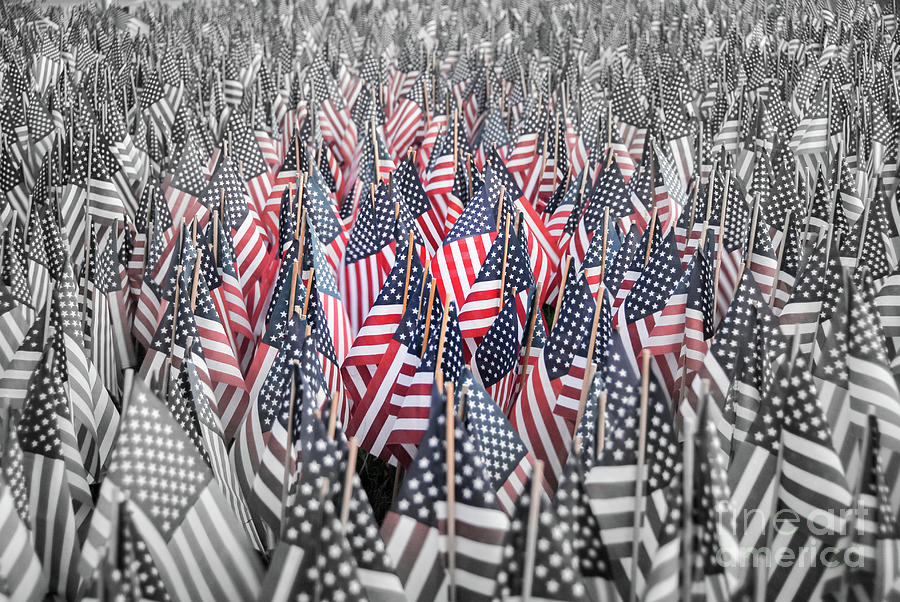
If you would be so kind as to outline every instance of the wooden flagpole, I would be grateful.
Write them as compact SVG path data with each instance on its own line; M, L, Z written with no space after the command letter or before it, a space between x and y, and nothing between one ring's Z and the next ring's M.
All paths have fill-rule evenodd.
M196 257L193 275L190 303L191 310L194 311L196 307L196 301L198 292L198 288L200 276L200 271L202 255L203 251L202 247L197 247L196 250L197 255Z
M531 312L526 341L524 358L522 362L522 368L519 383L519 391L523 390L528 371L528 362L533 341L533 337L536 320L540 309L539 296L540 298L541 283L538 283L533 296Z
M553 323L551 327L557 322L562 303L571 261L572 259L571 255L567 254L563 272L562 271L561 281L556 302L553 318Z
M331 393L331 401L328 428L328 434L329 440L334 440L336 429L336 424L337 410L340 396L337 390Z
M496 221L497 229L498 233L502 217L503 212L503 208L505 193L505 184L501 188L497 206Z
M787 247L789 232L792 216L792 210L788 209L785 216L783 230L783 239L778 252L772 292L770 297L769 304L773 308L776 300L776 294L778 287L781 268L785 251Z
M449 579L449 594L448 599L452 602L456 601L456 553L455 530L455 416L454 412L453 383L447 383L446 396L446 410L445 415L446 431L445 435L446 451L445 459L446 465L447 543L447 564Z
M315 268L311 268L306 287L305 296L303 307L302 315L307 316L308 307L311 295L311 288L315 271Z
M505 220L504 235L504 244L502 260L500 287L500 307L502 311L505 298L505 284L507 268L507 262L510 231L510 225L511 217L508 213Z
M450 303L449 300L444 303L442 320L439 335L435 371L435 377L439 388L443 389L443 373L441 369L441 364L445 341L446 331L448 319ZM423 356L425 351L423 347Z
M358 452L358 442L355 437L351 437L349 444L349 451L346 470L345 468L344 485L340 515L341 524L346 528L349 520L350 506L351 496L352 498L354 476L356 471L355 469Z
M605 275L607 252L608 242L609 216L610 210L608 206L603 209L604 211L603 229L602 240L601 267L600 275L601 285L602 286Z
M401 316L404 315L407 307L409 291L409 285L412 259L414 250L414 233L411 229L409 233L408 247L405 278L403 300L401 314Z
M470 153L467 153L466 158L467 185L468 200L471 200L473 195L472 165L471 164L472 157Z
M682 571L681 580L681 600L690 600L693 580L693 512L695 453L695 418L684 415L683 426L684 440L683 453L682 511L683 515L682 553L681 566Z
M639 422L639 438L637 454L635 493L635 503L633 519L632 542L632 553L631 582L629 588L629 602L635 602L637 598L636 585L637 581L638 561L640 550L641 531L643 526L644 476L646 458L647 414L649 395L649 380L650 354L648 349L643 349L642 355L640 411Z
M608 392L604 390L599 394L598 413L595 431L595 459L599 459L602 454L605 444L605 417L608 398Z
M721 270L722 250L724 238L725 222L725 217L727 212L731 179L731 172L726 170L725 186L721 211L717 241L715 260L712 315L715 321L718 298L718 288Z
M460 422L464 423L466 416L466 407L469 390L469 387L467 383L463 383L460 393L459 405L457 413L457 417Z
M650 224L648 230L649 232L647 245L645 253L644 264L645 268L649 262L652 249L652 245L658 218L658 209L656 197L655 168L654 146L651 140L650 147L650 166L651 192L651 199L652 207Z
M295 308L295 301L296 287L300 266L300 260L294 260L291 279L291 286L289 300L289 308L288 317L293 316Z
M306 218L306 208L302 201L305 185L305 177L301 176L299 180L299 184L297 198L297 210L296 214L299 218L295 225L295 229L294 236L296 240L303 242L305 236ZM303 251L301 247L301 255Z
M423 337L421 357L423 357L426 349L430 332L430 325L432 313L431 308L432 308L436 289L436 285L433 281L430 288L428 303Z
M541 501L541 488L544 466L543 460L536 460L532 476L530 495L530 503L526 536L526 546L523 573L522 602L530 602L533 586L536 557L537 535Z
M381 177L380 173L381 171L377 136L374 118L373 116L370 120L371 135L374 153L374 158L376 182L379 184L381 183Z
M291 382L288 415L288 421L286 430L287 442L285 453L281 502L281 526L284 527L287 507L287 499L290 486L291 466L293 458L293 424L294 408L296 400L297 383L296 382L296 370L300 363L298 359L293 359L291 367Z
M590 388L596 371L596 367L593 362L595 344L598 327L599 319L601 315L605 297L605 287L601 283L595 303L595 307L590 336L588 344L588 353L586 363L586 370L582 386L580 402L575 422L576 431L581 422Z

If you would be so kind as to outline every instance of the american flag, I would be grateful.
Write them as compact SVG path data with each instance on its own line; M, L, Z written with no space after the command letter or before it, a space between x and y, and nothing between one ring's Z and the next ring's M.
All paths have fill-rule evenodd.
M46 323L48 307L35 317L30 324L26 324L27 328L24 337L19 344L9 349L7 355L0 380L0 396L8 400L12 407L21 408L25 397L29 380L41 357L47 332Z
M813 174L818 166L827 164L829 128L829 113L825 97L820 97L805 111L790 141L791 148L796 156L798 166Z
M427 89L435 85L426 74L422 74L415 81L405 98L401 99L384 124L385 134L393 156L396 161L404 156L424 128L426 115L426 100Z
M20 162L12 155L9 147L0 151L0 187L3 191L9 208L17 214L23 217L27 215L30 207L30 197Z
M119 398L118 375L124 368L136 365L132 339L129 332L130 312L128 293L124 289L124 271L120 269L115 237L116 233L111 229L105 232L106 239L105 243L99 241L93 246L102 245L102 249L92 254L89 272L92 278L87 281L86 300L90 309L85 329L90 335L88 343L89 358L96 367L100 380L106 388L115 398ZM48 218L47 230L57 229L53 237L62 241L54 220Z
M200 372L207 371L202 351L190 349L174 382L173 389L166 397L166 404L171 414L177 420L213 473L226 500L240 522L255 549L262 551L263 546L235 472L231 467L221 422L215 414L215 398L213 392L200 376Z
M505 188L504 208L507 197L511 202L511 209L520 216L524 234L522 238L527 244L529 258L535 280L542 283L541 300L546 301L549 293L553 270L560 262L560 254L555 242L531 203L525 198L519 186L504 164L502 158L494 151L488 155L485 173L485 185L491 192L492 196L497 193L492 192L501 186ZM498 226L505 215L498 215Z
M87 197L89 214L96 220L106 223L124 219L125 215L133 221L137 205L137 199L131 184L115 156L110 149L110 144L105 132L99 130L88 148L89 180L86 184L88 191Z
M772 379L774 358L786 352L788 341L779 331L777 319L761 295L753 277L746 271L727 315L722 321L706 355L698 377L692 381L688 396L696 406L702 397L702 383L709 383L709 400L707 412L720 431L720 445L726 454L733 453L733 443L746 440L750 429L757 418L759 402L767 383Z
M65 384L68 398L71 405L77 440L83 463L93 482L99 481L102 469L106 466L112 449L119 420L119 412L101 381L95 365L85 350L83 326L79 318L82 314L78 302L79 296L70 264L63 261L52 299L51 308L51 321L57 334L59 377ZM56 256L61 259L65 258L64 245L58 237L54 237L63 251Z
M667 359L658 359L658 366L665 375L664 379L671 386L670 393L673 399L678 399L679 388L687 385L688 375L696 373L701 367L708 349L708 340L713 336L713 281L712 264L708 257L709 241L706 249L695 253L688 268L657 318L644 345L655 356L667 356ZM673 363L677 367L675 373L666 372Z
M638 92L626 78L622 78L612 91L611 101L612 105L612 112L618 117L620 121L618 126L625 144L629 150L634 161L639 162L643 154L647 130L645 123L646 110L642 104Z
M363 449L386 460L390 459L393 452L388 446L388 441L396 416L392 413L389 405L393 390L400 378L407 379L415 370L420 359L424 321L422 316L431 310L426 306L421 312L422 305L428 297L428 303L434 303L433 292L436 286L432 278L425 278L422 282L416 296L409 296L405 312L401 300L399 309L394 303L397 319L397 327L392 326L380 335L374 329L363 341L367 340L369 336L377 336L377 346L369 368L371 376L361 384L365 384L365 389L357 388L364 394L355 404L347 431L358 438ZM372 316L377 320L380 310Z
M10 288L0 283L0 369L5 371L10 367L19 348L24 341L30 329L35 323L36 313L32 308L18 300Z
M310 278L312 289L307 318L312 325L312 335L321 358L323 368L329 390L340 396L342 402L338 410L342 425L348 423L351 407L344 397L340 369L348 354L352 340L351 328L342 297L338 289L336 279L331 267L327 262L314 226L310 226L308 232L306 256L311 256L314 273Z
M349 397L354 407L354 416L363 417L368 410L359 405L382 358L388 349L393 336L399 327L406 307L417 304L423 288L424 270L416 252L407 242L404 246L398 246L398 257L365 320L354 338L353 343L341 367L345 392ZM353 417L351 424L356 424L360 418Z
M667 302L675 291L682 275L681 264L674 239L674 235L671 231L651 251L649 261L644 267L628 292L614 317L614 325L623 327L628 334L634 358L646 346L660 313L667 307ZM617 295L617 301L623 297L623 288Z
M847 289L840 296L835 315L831 322L829 336L821 342L819 357L813 368L813 376L820 394L819 403L828 420L835 449L847 470L847 476L850 482L857 482L860 471L861 435L865 432L861 429L868 426L869 417L864 411L861 416L859 411L854 412L849 401L849 386L850 374L848 364L849 354L849 325L848 306L852 293ZM862 425L858 424L862 417ZM858 404L863 408L865 404Z
M680 581L684 564L689 563L690 582L687 591L699 592L713 600L728 600L739 583L740 575L739 567L722 562L722 558L738 558L739 551L730 521L731 509L727 475L727 462L722 458L717 429L714 424L703 417L699 430L691 440L698 458L694 474L693 499L686 507L684 500L682 479L677 478L670 484L668 494L669 513L660 536L660 544L648 580L646 599L679 599L679 586L683 592L686 585ZM685 547L685 511L689 508L692 514L692 540L686 543L689 554L688 558L681 557Z
M152 69L148 69L140 99L141 109L144 114L151 118L158 131L169 132L175 119L176 108L171 105L165 94L157 72Z
M21 447L23 466L35 549L48 582L48 592L63 597L72 598L78 595L81 582L78 567L81 552L79 544L93 507L87 472L82 463L65 389L60 375L61 359L58 355L58 344L48 345L28 385L28 391L20 420L17 426L18 443Z
M432 259L431 271L435 276L442 297L462 305L472 290L480 268L484 263L491 247L498 234L498 227L509 209L508 192L504 199L498 217L498 206L500 202L501 185L496 179L491 182L487 182L467 205L444 239L441 247Z
M461 377L460 403L464 404L464 413L466 426L477 445L486 466L486 470L497 496L500 505L506 513L512 516L518 499L526 490L528 480L533 472L534 459L500 407L472 376L467 369Z
M107 137L110 152L115 156L128 180L133 186L144 181L148 177L149 164L147 154L136 146L132 137L126 126L124 119L118 110L110 109L107 113Z
M540 497L533 499L530 477L527 482L525 491L518 501L505 540L503 562L495 587L494 596L501 599L520 599L530 595L536 599L548 601L579 600L591 599L579 568L579 559L573 542L566 536L557 508ZM534 533L529 517L533 504L540 504ZM533 557L534 567L527 566L525 560L529 555L528 547L534 545ZM532 586L527 594L524 585L527 580ZM528 569L533 570L533 575L525 575Z
M27 276L31 297L31 303L32 307L42 307L50 296L52 284L48 267L49 259L42 222L39 211L34 211L30 217L27 227L25 243L28 253L22 258L27 266Z
M548 395L554 391L548 379L544 358L544 352L548 337L543 316L530 313L529 324L533 324L531 338L531 348L527 356L522 358L522 387L509 413L510 421L533 455L551 468L562 470L571 442L571 428L565 418L554 413L554 405ZM544 471L545 490L551 491L555 486L556 472ZM535 307L531 311L540 314L539 308Z
M313 176L306 179L303 191L303 206L306 210L310 228L315 231L323 252L330 268L335 274L339 272L350 234L341 221L334 202L334 197L320 172L316 171Z
M834 218L835 225L839 224L838 219L844 215L833 210L832 202L833 196L828 188L825 176L821 170L816 170L817 175L807 218L805 245L814 247L818 246L824 238L828 237L829 226Z
M218 237L208 231L207 242L213 241L218 243L218 248L212 243L208 248L208 252L204 252L204 257L214 256L216 268L221 285L216 289L216 294L221 296L222 310L219 317L229 326L231 334L234 338L233 343L241 367L245 369L248 362L251 358L255 340L254 329L242 292L236 265L233 241L223 221L213 220L210 230L218 227Z
M166 298L166 286L171 290L170 278L174 278L175 263L174 258L175 253L174 248L178 240L175 229L168 233L152 226L147 238L146 258L141 279L141 289L135 307L133 330L137 340L145 347L149 347L158 326L162 301Z
M565 538L572 547L572 552L577 559L580 572L589 591L597 592L607 596L615 596L608 552L602 538L600 526L590 507L590 501L586 488L586 475L585 463L592 462L593 453L584 449L584 441L581 450L570 454L566 467L560 479L554 502L558 516L558 524Z
M485 579L493 581L503 561L503 539L509 525L509 519L500 506L485 464L477 452L477 444L466 430L457 425L451 433L446 423L448 419L443 409L446 402L440 394L433 392L433 411L414 462L410 466L400 491L381 527L390 557L398 559L397 571L408 600L431 600L445 598L451 583L461 598L483 596ZM454 466L454 513L452 517L448 514L448 464ZM453 542L454 562L450 563L448 557L448 520L453 520L455 535ZM448 447L452 442L454 457L450 464Z
M612 574L618 592L624 599L633 586L639 598L644 590L651 563L658 547L657 538L668 512L667 488L681 471L681 456L669 407L661 388L650 374L646 422L646 461L642 474L638 474L638 453L641 383L639 374L630 362L625 347L627 343L615 332L608 350L605 382L608 398L604 419L606 435L600 455L586 477L586 490L610 557ZM638 558L632 558L632 539L635 532L634 508L637 503L645 504L643 524L636 527L640 545ZM647 480L643 491L647 501L635 499L638 478ZM636 583L631 584L632 564L637 562Z
M383 540L370 502L359 475L355 474L350 484L352 488L347 505L348 519L343 529L359 568L359 578L370 599L384 600L386 602L403 602L406 598L403 587L396 573L397 560L391 557ZM342 445L342 468L346 469L349 451ZM340 498L342 507L345 489L334 495L335 505Z
M513 302L518 306L512 310L513 315L519 314L518 327L521 328L527 312L527 291L534 283L527 255L527 250L521 240L510 227L511 216L507 216L504 228L494 240L461 307L460 316L460 326L465 346L465 352L467 360L471 358L482 341L496 318L508 301Z
M440 246L444 236L443 217L426 193L414 164L409 157L400 162L391 179L391 185L396 188L402 196L408 209L416 221L418 230L426 244L429 256L433 255Z
M796 282L788 302L782 309L780 316L781 328L785 335L799 338L800 351L808 355L812 352L818 325L827 321L833 314L838 298L837 294L840 289L841 273L837 249L833 248L829 249L829 244L833 241L827 241L811 251L804 268Z
M28 488L28 478L25 472L26 458L19 441L16 428L11 428L5 443L3 454L0 458L0 517L0 533L6 543L6 550L0 557L2 564L0 575L4 584L4 592L18 600L30 602L44 599L48 591L48 578L42 567L41 560L33 544L33 526L30 508Z
M313 394L304 367L292 365L297 388L303 390L298 395L296 413L300 415L301 427L298 432L302 461L302 473L293 493L293 500L285 511L285 521L280 542L274 551L263 589L262 595L272 599L287 600L291 594L320 591L328 600L341 592L351 595L349 599L365 599L352 550L329 494L340 490L339 483L342 452L340 443L329 439L326 426L317 414L319 407L317 396ZM321 537L309 537L315 532Z
M354 333L358 331L383 285L395 261L396 243L394 236L394 206L389 201L388 184L381 184L371 198L361 198L353 227L351 231L345 252L344 261L339 277L339 289L346 298L349 310L348 315Z
M507 167L512 173L519 174L532 166L535 159L539 138L544 129L543 125L546 118L545 112L539 108L534 108L525 117L516 140L507 157Z
M148 261L148 248L150 244L151 230L158 229L164 233L168 232L174 224L171 213L160 187L154 180L148 179L141 194L136 213L134 225L136 230L133 239L133 249L128 264L129 283L134 295L139 296L146 266Z
M261 376L259 389L252 394L253 403L230 451L232 462L251 510L258 521L269 530L269 542L273 533L278 533L282 516L282 505L281 500L286 462L289 470L294 462L290 459L286 460L291 382L291 367L294 360L301 360L307 343L305 334L307 323L295 314L270 328L267 338L273 349L272 357L266 362L267 366ZM293 429L299 427L300 414L295 412Z
M849 569L848 583L849 593L861 599L873 599L881 595L891 596L897 593L898 557L900 550L900 534L889 496L890 486L887 480L885 463L880 456L880 432L875 418L869 418L868 446L862 450L862 475L856 499L852 547L858 554L858 565Z
M83 560L87 568L95 569L105 551L111 531L110 514L120 501L125 500L124 506L145 542L163 583L172 597L188 599L210 595L223 600L239 600L259 596L262 577L262 565L234 514L227 504L203 458L166 407L142 380L136 378L110 470L101 490L98 504L85 547Z
M506 297L501 301L502 307L473 355L471 363L476 372L476 378L487 390L490 397L496 401L505 413L509 410L519 378L519 361L521 344L527 323L528 313L527 301L538 292L533 287L523 291L522 295Z
M183 147L174 167L172 176L168 186L163 189L171 214L172 219L177 222L181 220L192 221L194 217L201 218L208 213L210 205L205 205L200 202L200 198L204 193L207 183L204 164L202 160L200 148L191 135ZM219 200L217 196L212 207L219 207ZM206 199L207 204L213 199Z
M230 118L223 134L223 139L228 139L229 155L230 160L238 165L238 174L246 184L246 188L254 204L250 206L256 213L257 220L263 214L272 192L272 177L256 138L249 125L241 114L235 112Z
M573 431L576 417L579 409L585 376L590 368L587 364L590 344L597 344L589 339L597 302L594 298L583 274L578 274L571 265L558 316L554 317L553 326L543 350L543 360L546 371L548 389L537 389L528 393L545 398L555 414L564 417L570 426L569 431ZM554 470L555 476L561 474L561 466L559 471ZM548 469L554 466L548 462Z
M168 598L169 594L146 544L136 527L127 508L120 504L115 511L114 537L116 553L105 556L99 570L110 576L101 584L97 584L97 597L106 595L127 597L132 596L148 600L163 600Z
M198 201L207 207L218 207L225 204L221 219L230 231L234 247L236 266L245 300L251 295L253 284L261 277L268 250L265 232L256 209L244 183L240 179L231 160L227 157L223 156Z
M350 116L338 87L321 54L316 57L311 69L313 90L320 109L318 113L319 122L323 136L337 155L341 163L349 163L354 153L357 143L358 131Z
M430 310L430 318L426 312L424 319L424 328L418 329L401 359L403 364L390 400L390 410L393 420L387 441L393 446L395 456L405 465L415 457L414 450L420 443L427 427L432 405L432 383L443 382L458 385L464 364L457 312L454 304L441 305L440 299L435 299Z
M300 598L312 594L324 600L333 599L362 602L368 599L361 577L361 572L334 505L330 498L320 502L317 495L302 496L293 508L284 538L274 552L263 586L261 594L266 600L285 601ZM309 488L318 493L318 489L310 484Z
M872 283L869 279L861 284L854 282L850 285L848 328L844 331L832 329L832 337L845 336L848 346L847 365L850 420L858 439L868 427L868 414L874 414L878 421L878 428L884 447L896 450L900 442L900 396L889 364L877 312L872 301Z
M738 533L742 547L758 545L758 541L766 541L767 520L778 520L770 514L781 508L789 508L802 518L801 527L791 533L778 528L771 544L777 549L803 553L803 548L835 540L845 530L846 511L852 500L841 461L834 449L830 429L821 408L807 400L815 397L815 386L806 360L800 355L790 364L783 360L778 363L760 402L759 411L745 441L736 445L729 473L729 483L734 494L732 501L737 512L752 510L759 512L758 519L739 526ZM815 589L825 567L800 567L796 564L781 563L768 571L767 596L802 595ZM812 479L821 484L814 491L809 489L808 484Z

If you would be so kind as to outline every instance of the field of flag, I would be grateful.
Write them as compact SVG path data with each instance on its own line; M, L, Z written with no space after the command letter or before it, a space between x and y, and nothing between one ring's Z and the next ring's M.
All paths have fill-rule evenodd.
M900 35L894 3L871 0L499 0L381 1L230 0L118 7L94 0L65 8L23 0L0 0L0 601L82 600L455 602L900 600Z

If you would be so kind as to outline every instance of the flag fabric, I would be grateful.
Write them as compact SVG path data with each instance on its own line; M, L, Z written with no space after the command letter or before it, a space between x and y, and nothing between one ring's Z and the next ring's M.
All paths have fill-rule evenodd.
M49 345L30 381L21 420L17 427L18 443L21 447L23 469L27 489L28 509L31 518L35 549L47 581L47 592L58 596L72 598L77 596L81 586L81 578L78 567L82 553L80 544L94 505L88 483L88 475L81 461L68 402L59 374L59 345Z
M532 585L529 594L540 600L586 600L590 598L579 569L578 557L571 541L563 535L560 518L554 508L539 498L533 500L531 492L531 478L528 478L526 491L519 499L512 519L504 548L504 565L497 581L495 596L502 599L518 599L526 596L524 586L526 579L525 571L532 570L534 574L527 579ZM536 533L531 534L532 525L529 519L532 503L547 507L538 510L537 524L533 526ZM534 566L530 567L525 564L531 537L536 537L534 556Z
M466 370L461 377L460 401L463 405L467 427L476 443L485 464L487 473L495 490L499 504L507 514L511 516L516 506L517 499L526 491L527 481L532 473L534 465L534 459L496 402L490 398L484 388Z
M110 512L122 499L137 531L142 536L169 595L182 600L211 596L221 599L241 599L258 596L261 587L262 565L214 481L213 475L199 453L163 403L142 381L136 380L116 451L93 518L83 554L84 574L90 574L100 561L111 533ZM218 550L214 555L203 550Z
M432 415L418 451L399 493L381 528L390 556L397 559L398 573L408 600L444 599L451 581L460 595L474 599L488 599L492 596L482 588L483 584L494 581L503 559L503 538L510 520L500 507L482 459L476 452L477 446L463 427L457 425L451 433L446 425L447 417L443 407L446 403L435 390ZM448 486L447 463L449 443L454 446L453 475L454 515L448 515ZM455 531L453 561L448 560L448 524L451 519Z
M605 368L605 385L609 395L604 418L606 436L600 455L586 477L585 487L609 555L614 584L620 596L627 596L631 583L632 565L637 563L636 575L638 580L633 586L640 597L645 590L653 559L659 547L659 535L669 511L666 489L681 473L681 457L671 413L660 386L650 374L649 382L647 412L646 464L638 475L637 442L639 433L641 384L639 375L629 362L623 339L614 333L607 355L609 363ZM637 479L646 481L642 491L646 495L643 525L634 525L634 506L643 500L635 499ZM639 558L632 556L632 538L639 537Z
M0 576L4 585L3 593L11 598L29 601L43 599L48 591L48 573L44 572L40 558L33 544L33 528L28 489L28 477L25 472L25 454L19 442L16 429L11 429L7 438L3 455L0 461L0 510L3 518L0 524L0 529L7 544L4 553L0 557Z

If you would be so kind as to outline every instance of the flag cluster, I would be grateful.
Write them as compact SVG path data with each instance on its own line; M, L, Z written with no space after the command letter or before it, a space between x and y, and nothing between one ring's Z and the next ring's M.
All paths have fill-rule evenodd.
M14 1L0 7L0 599L302 600L683 600L900 599L900 181L899 29L891 3L857 0L767 3L718 0L701 6L615 1L325 3L284 0L188 2L177 7L43 6Z

